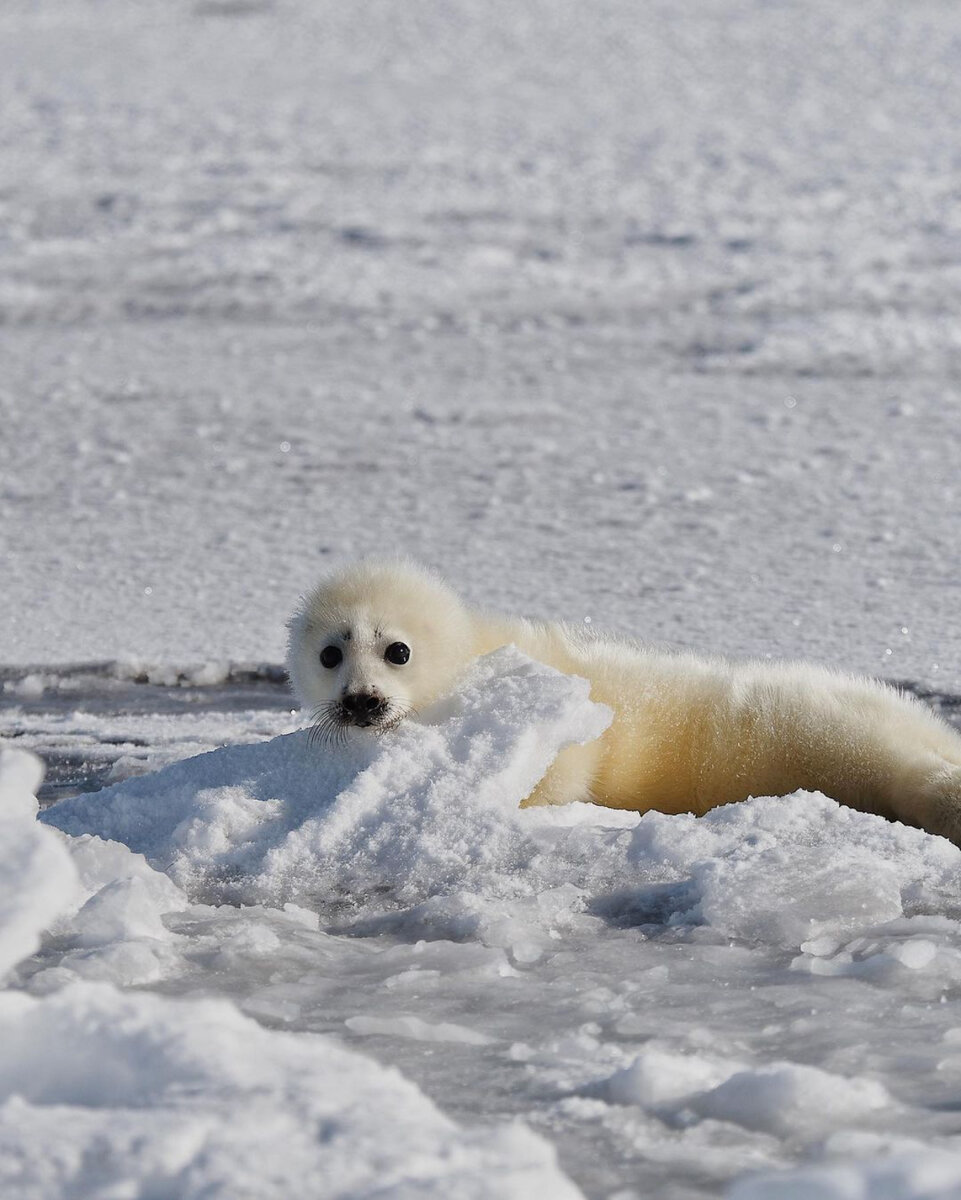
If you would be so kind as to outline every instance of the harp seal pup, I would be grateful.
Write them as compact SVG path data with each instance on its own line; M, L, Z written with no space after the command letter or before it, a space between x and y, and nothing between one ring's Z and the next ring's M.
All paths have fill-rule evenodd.
M405 561L362 561L322 580L289 622L288 668L293 687L321 736L346 738L356 729L384 731L448 693L475 658L511 642L532 658L590 681L592 698L610 706L616 715L607 731L597 741L564 749L524 805L590 801L613 808L698 813L754 795L782 795L800 789L821 791L845 805L917 826L961 843L961 736L919 701L880 682L801 662L729 661L713 656L660 650L610 638L588 636L574 628L470 609L436 574Z

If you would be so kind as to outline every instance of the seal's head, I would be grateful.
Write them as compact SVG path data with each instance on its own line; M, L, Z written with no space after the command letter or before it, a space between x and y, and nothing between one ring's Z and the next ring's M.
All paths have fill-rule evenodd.
M401 561L375 562L365 561L325 579L304 601L289 623L288 668L292 685L303 706L312 712L314 735L330 739L341 738L354 728L383 732L428 705L448 691L473 657L470 613L445 583L423 568Z

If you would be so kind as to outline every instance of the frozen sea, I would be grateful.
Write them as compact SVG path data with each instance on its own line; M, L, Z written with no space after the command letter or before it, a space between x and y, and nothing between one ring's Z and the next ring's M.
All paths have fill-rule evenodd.
M761 798L707 818L515 811L529 779L601 717L578 690L519 660L497 660L459 696L475 727L447 719L312 776L280 669L286 616L323 570L366 553L405 552L436 566L474 602L729 654L818 659L908 685L958 723L961 671L958 575L961 425L961 9L942 0L644 2L333 3L304 0L5 0L0 18L0 739L45 761L5 754L1 761L0 1193L12 1200L219 1197L695 1197L958 1197L961 1189L961 856L944 842L810 797Z

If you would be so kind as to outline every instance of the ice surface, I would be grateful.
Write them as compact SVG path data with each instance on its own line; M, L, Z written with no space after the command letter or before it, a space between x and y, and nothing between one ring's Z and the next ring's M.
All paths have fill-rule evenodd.
M345 1023L351 1031L363 1035L378 1035L408 1038L420 1041L459 1042L476 1045L488 1044L491 1040L484 1035L470 1029L450 1023L431 1023L413 1016L382 1018L366 1016L349 1017Z
M263 740L294 729L300 723L293 717L292 700L285 688L277 696L273 687L182 688L120 683L83 673L53 676L38 698L16 697L16 703L0 709L0 739L16 737L18 746L32 751L44 759L48 770L40 793L44 802L94 789L224 745L229 742Z
M355 739L347 749L312 744L306 730L259 744L227 747L46 809L42 820L72 835L90 834L126 844L197 900L271 905L308 904L371 931L374 923L427 936L478 936L523 958L540 954L545 931L574 920L592 905L626 913L644 907L654 882L671 889L674 920L700 922L728 936L792 947L856 932L903 916L905 910L949 894L958 882L961 852L943 840L854 811L816 794L761 799L713 811L704 819L608 812L587 806L530 812L518 808L562 745L600 735L610 712L589 700L587 681L561 675L509 648L485 657L433 723L408 722L384 738ZM926 950L911 951L921 968Z
M842 1078L819 1069L797 1064L773 1062L754 1068L694 1055L682 1056L652 1049L643 1053L632 1063L592 1089L617 1104L639 1104L666 1118L676 1118L682 1113L731 1122L752 1129L792 1138L832 1131L840 1120L851 1122L891 1104L886 1088L872 1080Z
M876 1157L861 1161L750 1178L734 1186L728 1194L728 1200L954 1200L961 1191L961 1154L918 1149L888 1154L883 1147L876 1147Z
M214 1195L247 1200L287 1200L300 1194L355 1200L387 1195L403 1200L479 1200L506 1197L521 1200L538 1193L574 1200L581 1194L556 1169L549 1146L522 1128L462 1132L400 1075L316 1035L266 1031L224 1000L187 1001L120 992L107 985L75 984L41 1000L9 992L0 994L0 1192L10 1200L62 1197L150 1197L154 1200L200 1200Z
M180 998L228 1001L255 1021L235 1043L322 1032L398 1068L467 1130L517 1117L547 1136L589 1198L787 1196L923 1198L957 1195L961 1082L961 905L955 851L933 838L805 796L757 799L701 821L590 810L514 813L522 733L505 736L504 793L458 791L442 746L446 795L466 796L463 817L369 768L326 800L266 771L296 745L287 703L239 684L282 656L285 617L322 570L366 553L407 551L440 569L475 602L725 652L808 657L912 682L957 718L961 675L958 573L959 8L947 2L718 0L710 5L522 0L404 6L300 0L7 0L0 11L0 562L0 737L46 757L45 800L119 781L222 746L232 750L201 797L196 763L127 791L110 820L137 846L127 804L169 856L35 825L26 782L4 788L0 822L0 968L42 1025L85 981ZM136 1117L7 1100L41 1178L30 1200L94 1192L101 1146L111 1194L138 1195L134 1148L159 1165L188 1161L210 1126L182 1097L144 1132ZM297 1125L300 1100L265 1072L280 1120ZM292 787L305 816L260 820ZM97 1040L106 1062L126 1062L120 1030ZM327 863L330 877L301 881L280 870ZM76 998L57 1017L83 1041ZM250 889L266 903L204 905ZM167 824L166 803L190 816L179 832ZM36 1078L56 1067L34 1041Z
M961 118L954 49L961 13L945 0L907 16L898 0L772 6L764 0L733 0L693 7L655 0L639 15L621 0L497 0L493 7L432 3L398 14L371 0L343 8L326 0L59 1L54 12L7 0L2 20L0 176L4 181L0 328L3 344L0 534L5 602L0 613L0 663L138 659L158 678L233 659L282 660L285 617L326 566L389 548L424 557L479 603L620 628L632 635L739 653L807 656L959 690L961 646L957 623L958 287L955 137Z
M44 1003L84 980L151 987L193 998L215 991L267 1026L334 1033L412 1075L454 1115L471 1120L464 1076L511 1097L501 1115L520 1115L556 1139L564 1162L598 1197L642 1163L647 1184L716 1191L729 1180L780 1167L800 1158L845 1160L860 1179L856 1147L824 1149L840 1129L890 1149L906 1122L949 1149L938 1111L961 1081L960 1039L947 998L961 983L961 924L956 918L961 852L944 840L842 807L818 793L755 799L698 817L618 812L583 804L554 809L517 808L560 746L602 731L609 714L589 700L586 684L533 662L511 648L490 655L426 724L410 722L390 735L340 748L310 745L306 731L217 750L47 809L42 819L63 831L80 880L76 901L54 923L46 950L19 968L19 982ZM618 1167L591 1166L599 1145ZM843 1018L831 1013L837 988L845 988ZM899 1038L885 1036L885 1022L898 1022Z
M0 993L0 1192L11 1200L126 1195L183 1199L218 1194L267 1200L308 1192L346 1199L388 1194L400 1197L525 1197L538 1190L573 1199L580 1192L557 1171L549 1146L522 1128L463 1133L401 1076L312 1034L268 1033L226 1001L179 1001L122 993L103 980L142 986L175 971L184 938L165 924L164 914L190 911L197 920L210 910L191 909L184 892L125 845L87 834L67 838L36 822L40 763L26 752L3 750L0 763L2 967L7 970L36 949L44 929L56 934L60 961L32 975L33 990L52 993L37 999L11 991ZM564 737L573 723L581 734L604 727L583 692L564 681L557 723ZM489 1039L462 1026L408 1022L403 1035L484 1046ZM519 739L530 758L516 770L542 771L552 747L549 735ZM310 913L289 904L282 915L297 928L316 928ZM263 929L248 937L246 949L279 947L278 937ZM527 675L524 662L507 662L507 681ZM397 1032L375 1024L361 1033ZM98 984L72 982L78 978L96 977Z
M961 878L961 853L945 840L841 806L819 793L798 793L792 798L758 798L744 804L714 809L703 821L686 815L671 819L650 812L639 825L629 854L636 861L690 876L697 899L696 914L709 925L732 936L794 945L900 917L904 904L917 905L953 896Z

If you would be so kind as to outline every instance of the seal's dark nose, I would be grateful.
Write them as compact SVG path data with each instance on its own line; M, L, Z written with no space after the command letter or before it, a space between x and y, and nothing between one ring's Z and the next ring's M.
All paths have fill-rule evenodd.
M342 702L343 707L352 717L368 717L375 713L382 703L381 698L375 694L369 693L352 693L344 696Z

